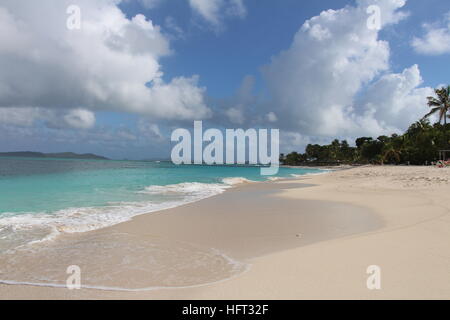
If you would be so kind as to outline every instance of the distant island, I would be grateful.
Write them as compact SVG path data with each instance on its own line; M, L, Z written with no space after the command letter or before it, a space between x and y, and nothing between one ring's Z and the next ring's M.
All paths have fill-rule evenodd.
M25 151L23 152L6 152L0 153L0 157L22 157L45 158L52 158L75 159L82 159L105 160L109 160L108 158L101 156L93 154L87 153L89 154L79 154L71 152L55 153L47 153L35 152Z

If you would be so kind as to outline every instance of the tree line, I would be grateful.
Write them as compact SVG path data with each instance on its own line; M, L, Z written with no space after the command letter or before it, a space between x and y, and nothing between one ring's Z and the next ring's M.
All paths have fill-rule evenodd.
M390 136L381 136L377 138L363 137L356 139L354 148L346 140L340 141L336 139L328 145L309 144L306 148L304 153L293 152L286 155L280 154L280 162L285 165L303 165L352 164L398 164L425 165L439 161L439 150L450 150L450 124L447 124L447 118L450 118L447 114L450 110L450 86L446 87L435 90L436 97L428 97L428 105L431 109L424 118L411 125L403 135L394 134ZM430 123L429 119L433 114L438 114L438 122L434 124Z

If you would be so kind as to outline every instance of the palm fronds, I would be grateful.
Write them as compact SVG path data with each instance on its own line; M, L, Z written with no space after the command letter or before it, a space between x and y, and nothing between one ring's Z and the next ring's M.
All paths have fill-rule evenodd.
M427 97L428 103L427 103L430 108L432 108L430 112L425 115L424 118L428 118L437 113L439 114L439 123L444 122L445 125L447 122L447 118L450 118L447 114L450 110L450 86L446 87L448 88L443 87L439 89L435 89L436 97Z

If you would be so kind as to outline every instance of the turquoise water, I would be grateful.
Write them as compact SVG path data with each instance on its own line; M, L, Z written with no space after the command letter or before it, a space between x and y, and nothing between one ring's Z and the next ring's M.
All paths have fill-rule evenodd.
M16 245L17 239L21 238L20 243L39 240L63 232L80 232L90 230L125 221L135 215L173 207L198 200L218 194L235 184L244 180L261 181L268 179L260 175L260 168L253 166L176 166L169 162L132 161L65 160L59 159L0 158L0 240ZM277 177L286 177L321 172L316 169L283 168L279 170Z

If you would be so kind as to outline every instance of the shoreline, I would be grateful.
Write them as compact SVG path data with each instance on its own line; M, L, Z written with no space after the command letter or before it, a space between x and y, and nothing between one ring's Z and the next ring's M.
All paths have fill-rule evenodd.
M107 203L100 206L86 204L79 201L74 205L47 211L42 209L38 212L41 216L42 220L35 219L35 212L23 210L23 214L15 214L13 209L10 214L6 209L6 214L1 219L1 227L15 229L16 224L23 229L22 234L10 234L10 239L4 243L0 243L0 254L36 243L44 243L58 239L62 235L88 232L98 230L129 221L137 216L161 212L203 200L223 193L230 189L249 183L261 183L273 180L295 179L294 175L271 178L264 180L248 178L238 174L207 182L186 181L159 185L151 184L141 190L134 192L148 197L148 199L126 200L116 202L111 200ZM27 237L28 230L30 235L38 235ZM314 168L309 171L320 171ZM54 201L48 198L48 202Z
M326 174L305 176L301 178L240 185L214 197L159 213L138 216L127 222L94 233L103 234L131 232L139 238L155 239L162 238L196 244L200 247L217 248L234 259L251 264L251 269L226 279L193 287L164 289L136 292L116 292L85 289L74 290L16 285L0 285L0 296L5 299L20 298L46 299L302 299L381 299L450 298L450 255L446 249L450 239L449 201L435 192L449 189L450 176L447 171L436 171L432 168L406 167L369 167L335 171ZM367 265L379 264L383 273L383 291L370 291L365 286ZM443 174L448 178L439 185L433 185ZM301 207L303 214L297 213Z
M250 260L254 258L327 239L355 233L365 230L366 226L353 226L349 229L342 225L340 230L335 230L336 226L330 223L324 228L326 218L322 212L333 208L335 213L345 218L354 211L360 213L361 209L339 205L335 203L330 204L303 202L304 210L312 209L318 214L322 215L319 220L311 216L307 217L299 215L300 222L315 230L310 230L311 235L305 238L297 230L289 230L290 221L285 220L297 210L293 204L285 205L284 214L274 218L273 213L287 201L276 196L283 189L297 187L309 187L295 177L272 181L243 183L228 189L223 193L198 201L173 208L135 216L130 220L108 227L79 234L62 235L52 244L57 246L63 241L66 248L81 239L112 234L120 234L131 233L135 237L144 238L150 234L153 239L166 238L176 243L189 243L204 249L208 249L220 252L223 257L241 266L240 270L231 274L224 274L221 278L214 281L184 286L163 287L159 286L152 286L148 288L127 288L114 286L86 285L83 290L103 290L108 291L108 287L113 291L134 292L154 291L160 289L172 290L177 289L202 287L225 281L239 276L249 268ZM251 219L262 218L252 213L255 209L263 210L266 205L271 206L268 219L284 218L277 228L270 224L265 225L262 235L258 235L259 229L255 228L253 237L245 235L254 223ZM253 214L248 217L242 232L233 233L233 229L242 224L238 215L230 216L230 212L235 211L236 207L231 209L227 203L237 201L242 213L247 212ZM171 230L186 214L197 223L204 223L198 230L193 224L182 230L175 228L175 233ZM15 281L8 282L3 280L3 285L8 285L12 287L23 286L46 288L46 283L35 283L31 281ZM265 205L254 208L252 204L253 200L247 200L249 194L252 198L257 197L261 200L268 198ZM212 215L211 211L217 206L222 207L219 214ZM48 285L54 288L65 286L60 283ZM243 249L241 241L247 241L247 248ZM365 211L364 216L371 219L371 214ZM153 223L157 228L150 228ZM41 260L42 256L33 259ZM221 235L221 229L226 230ZM313 175L305 175L306 178ZM259 227L263 226L261 222Z

